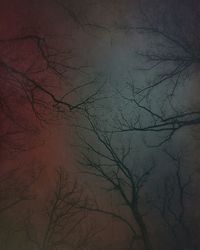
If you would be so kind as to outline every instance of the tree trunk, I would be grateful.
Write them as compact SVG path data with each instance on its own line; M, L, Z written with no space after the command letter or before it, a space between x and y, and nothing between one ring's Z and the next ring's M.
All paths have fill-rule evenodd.
M144 223L143 217L140 213L138 209L137 205L132 208L132 210L133 216L140 230L141 235L144 246L144 250L153 250L153 247L151 243L145 222Z

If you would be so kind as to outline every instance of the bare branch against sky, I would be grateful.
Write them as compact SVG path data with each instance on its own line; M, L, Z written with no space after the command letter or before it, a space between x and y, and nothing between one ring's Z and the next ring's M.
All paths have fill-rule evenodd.
M1 2L0 29L0 182L0 249L5 250L61 250L66 249L105 250L159 250L163 249L182 250L198 250L200 245L199 180L199 134L200 114L199 103L200 23L200 3L196 0L151 0L114 0L110 1L102 0L35 0L25 1L10 0Z

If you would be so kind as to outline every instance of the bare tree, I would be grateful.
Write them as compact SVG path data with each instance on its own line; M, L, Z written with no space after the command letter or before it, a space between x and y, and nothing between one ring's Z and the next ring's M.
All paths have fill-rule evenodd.
M193 216L194 201L196 196L193 194L195 181L192 177L195 171L194 167L187 169L192 163L187 162L186 157L182 154L176 154L173 148L162 150L162 147L154 149L142 154L143 159L138 159L137 148L141 146L132 136L132 133L127 133L127 135L105 131L102 127L101 121L97 120L95 116L86 111L85 115L89 125L81 128L85 131L79 135L81 158L80 162L83 173L93 176L99 180L100 185L108 192L115 196L115 206L101 206L96 196L96 202L86 204L83 208L89 211L111 217L124 223L131 234L130 249L161 249L189 249L198 249L196 244L197 239L193 232L194 217ZM155 239L154 230L160 235L159 239ZM161 156L162 160L158 160ZM183 242L182 238L186 239Z
M86 207L89 211L98 212L118 219L125 223L131 231L134 241L138 240L142 242L145 249L153 249L154 241L148 228L148 216L145 219L143 211L147 209L147 215L151 213L148 201L143 199L148 187L157 183L147 184L147 180L154 177L152 170L155 164L148 161L144 170L144 162L133 163L134 148L144 149L146 145L156 146L155 151L147 147L152 158L156 154L156 158L162 157L159 151L165 142L174 143L176 131L183 131L183 128L198 127L200 120L200 113L198 103L191 105L187 101L187 90L193 88L193 83L198 72L199 60L199 25L195 26L195 22L198 20L199 6L198 2L193 0L190 8L186 2L176 1L154 1L149 5L144 3L139 11L142 16L142 24L134 27L129 27L129 30L133 29L138 31L143 38L142 48L137 54L140 61L138 67L142 77L134 79L126 84L122 83L117 92L117 96L113 94L111 100L113 106L109 110L106 102L87 106L83 116L86 120L80 126L76 125L79 129L84 129L84 133L79 138L81 142L80 148L82 159L79 163L85 168L83 172L96 176L105 185L107 190L118 195L124 207L132 214L132 219L116 208L112 210L104 209L96 203ZM159 196L156 200L156 209L160 211L161 219L157 217L158 224L167 224L170 234L175 230L177 235L184 235L190 239L191 234L187 224L185 198L188 194L186 190L194 182L182 171L181 158L174 156L173 151L167 152L169 157L163 157L161 167L167 168L171 159L174 165L174 170L163 177L162 170L157 167L155 175L160 177L162 183ZM179 241L178 243L174 241L175 248L183 249L183 244ZM143 138L144 145L138 139L138 131ZM153 143L149 144L148 137L152 138ZM188 213L192 216L192 208ZM142 157L146 157L145 152ZM187 243L184 247L188 247Z
M191 219L192 215L190 209L188 209L188 204L193 202L194 196L194 191L192 185L194 182L192 175L185 174L184 163L184 155L180 153L178 154L169 152L169 150L164 150L164 154L171 160L172 164L172 169L169 169L162 179L156 188L156 190L152 196L156 197L150 201L153 207L157 210L161 217L164 223L163 225L164 230L163 237L161 234L162 239L168 238L168 243L171 249L197 249L195 245L196 238L193 237L191 227ZM160 244L163 245L163 243Z
M74 71L78 73L82 72L82 67L71 65L71 58L73 58L73 52L69 47L67 49L60 45L62 38L52 35L40 35L37 31L33 31L23 35L19 32L19 36L0 39L0 68L1 76L0 81L2 86L0 92L0 109L1 129L0 138L1 140L0 147L2 155L6 149L10 154L13 151L25 150L33 145L28 145L27 134L34 135L39 133L40 127L38 124L55 120L55 112L61 114L81 109L85 105L94 101L98 88L93 91L84 91L98 79L95 77L90 77L82 82L73 84L67 79L69 74ZM57 114L56 119L59 119Z
M88 128L89 134L86 136L80 135L81 145L82 150L80 164L86 168L83 172L97 177L107 186L106 190L116 193L119 196L123 206L127 208L127 213L120 213L120 202L118 203L119 209L109 210L101 208L96 203L83 207L90 211L97 212L110 216L121 221L127 225L131 232L132 236L134 242L139 240L139 241L143 242L144 249L148 250L153 249L151 240L144 217L141 199L143 187L147 181L153 169L154 165L153 163L148 164L143 170L137 171L137 166L135 166L131 159L133 152L131 140L128 144L125 138L124 144L122 138L117 138L114 133L106 133L99 130L99 123L86 111L89 124ZM132 218L126 216L128 212ZM120 147L118 139L121 140ZM92 137L93 144L91 141L90 141Z
M26 103L37 119L46 121L46 115L55 108L59 112L78 110L83 113L86 120L86 126L75 125L86 130L85 134L80 136L82 155L81 165L86 167L84 172L94 175L108 185L107 190L116 194L120 201L114 210L104 209L94 202L87 202L76 183L72 183L68 186L68 177L62 169L57 172L56 187L52 198L49 202L46 211L46 217L42 226L44 230L38 230L31 221L27 221L27 236L37 249L46 250L65 247L80 248L88 245L88 240L91 236L90 231L73 244L74 235L79 235L78 229L86 222L87 212L98 212L118 219L127 225L132 235L131 249L136 242L142 242L145 250L154 250L154 243L148 225L150 213L148 202L143 200L149 185L146 180L153 178L152 170L155 166L154 162L133 162L134 147L142 147L135 136L138 131L144 138L147 143L146 135L153 138L153 146L160 147L171 139L179 129L198 126L200 122L200 113L198 104L189 106L188 103L180 103L180 95L191 86L199 65L199 42L198 7L198 2L193 0L188 12L188 3L179 1L159 1L152 1L151 6L151 11L148 11L149 6L144 4L147 9L141 8L142 24L134 28L147 40L147 48L137 53L143 64L139 71L149 79L142 79L142 83L129 82L118 91L116 112L107 112L105 103L97 110L95 101L99 88L93 93L88 94L74 103L71 97L74 93L82 94L83 90L98 80L93 79L74 87L68 88L68 83L64 94L57 90L57 83L66 82L66 76L69 70L80 70L80 67L73 67L68 64L69 59L72 55L70 51L61 51L53 47L54 43L49 36L31 35L0 40L0 45L7 50L0 59L1 80L7 83L0 93L0 114L6 125L0 135L1 147L20 149L18 138L15 145L13 138L27 131L36 133L38 131L23 119L16 115L13 98L17 96L16 101L23 100L22 105ZM185 197L186 189L193 180L182 178L180 159L167 151L169 157L174 163L176 170L168 177L163 179L163 187L154 205L159 212L163 220L174 235L180 232L179 228L183 229L188 236L190 233L185 221ZM83 11L85 3L92 4L86 0L76 9L77 1L57 1L74 22L82 29L92 25ZM29 46L36 56L26 65L16 62L16 57L21 62L19 54L13 59L10 48L17 44ZM101 124L98 113L102 106L105 116L111 116ZM146 218L144 214L144 210L148 210ZM128 211L130 216L126 215L123 211ZM7 127L7 121L13 125ZM154 137L160 138L157 142ZM185 88L183 83L187 83Z
M87 248L91 243L93 238L97 234L98 230L95 226L95 224L88 221L88 212L80 207L85 207L88 202L88 199L83 192L83 190L78 186L77 182L72 182L69 178L69 176L63 168L58 168L56 175L55 188L50 195L51 197L46 205L44 216L42 211L41 217L37 214L35 218L36 223L33 222L30 216L26 219L26 231L28 239L35 247L34 249L46 250L57 249L63 249L67 247L69 249L89 249ZM39 221L42 220L40 227L39 225Z
M127 84L129 91L120 91L120 96L133 107L135 111L131 117L127 117L124 113L120 115L118 125L115 130L119 132L135 131L145 134L151 133L162 137L156 145L160 145L170 140L175 133L182 128L193 127L197 127L200 123L200 113L198 103L191 105L187 103L187 97L186 93L195 89L194 82L198 81L199 55L200 42L199 35L199 24L198 20L199 14L199 3L194 0L189 3L186 1L155 1L149 3L146 1L139 1L139 21L138 25L126 27L129 32L133 30L137 32L144 42L142 42L142 47L138 48L137 55L140 59L137 68L140 72L146 76L142 82L138 82L137 78ZM184 96L181 101L180 96Z

